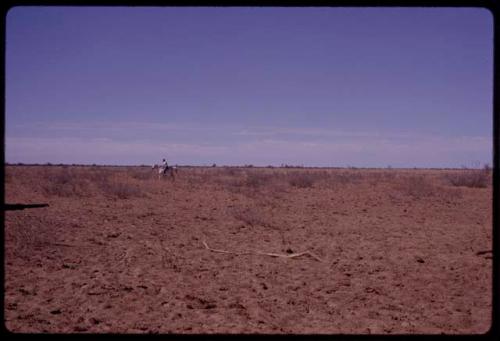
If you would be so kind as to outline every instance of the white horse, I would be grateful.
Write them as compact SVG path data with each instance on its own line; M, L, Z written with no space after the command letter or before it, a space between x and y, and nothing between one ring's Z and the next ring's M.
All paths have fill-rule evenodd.
M154 169L158 169L158 179L160 179L165 175L170 174L171 178L174 180L175 180L175 176L177 173L177 167L175 166L169 166L154 164L152 167L153 171Z

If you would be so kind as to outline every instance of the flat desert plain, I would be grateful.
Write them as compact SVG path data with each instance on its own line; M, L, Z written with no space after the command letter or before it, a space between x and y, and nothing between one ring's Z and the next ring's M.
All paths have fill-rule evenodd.
M491 170L318 169L266 168L180 167L175 179L159 179L150 167L5 166L5 202L11 204L46 204L50 206L5 211L5 325L11 332L36 333L166 333L357 334L463 334L488 332L491 321L492 285L492 205Z

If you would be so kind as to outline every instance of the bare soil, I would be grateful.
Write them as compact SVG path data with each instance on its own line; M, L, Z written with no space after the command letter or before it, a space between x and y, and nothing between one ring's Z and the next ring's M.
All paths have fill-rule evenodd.
M9 331L31 333L180 333L365 334L463 334L488 332L491 322L492 284L492 197L491 184L484 188L455 186L447 180L453 171L438 170L286 169L180 168L176 180L158 178L149 167L106 167L6 166L5 202L25 204L49 203L48 207L5 211L5 324Z

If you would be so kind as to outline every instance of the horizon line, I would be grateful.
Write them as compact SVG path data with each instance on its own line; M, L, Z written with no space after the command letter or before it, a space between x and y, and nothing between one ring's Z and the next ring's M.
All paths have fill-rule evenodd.
M185 168L279 168L288 169L292 168L307 169L373 169L396 170L454 170L489 169L493 169L493 166L487 163L477 167L469 167L465 166L455 167L393 167L389 165L385 167L374 167L352 166L348 165L344 166L315 166L293 165L284 164L279 166L271 165L262 166L249 164L241 165L218 165L214 163L210 165L206 164L200 165L173 164L173 166ZM73 163L69 164L63 163L53 163L49 162L43 163L27 163L19 162L13 163L5 162L3 166L27 166L62 167L66 166L79 167L151 167L154 165L142 164L108 164L86 163Z

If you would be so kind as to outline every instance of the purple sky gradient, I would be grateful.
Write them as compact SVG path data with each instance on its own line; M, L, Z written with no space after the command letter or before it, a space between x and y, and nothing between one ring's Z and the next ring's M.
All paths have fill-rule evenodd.
M7 15L6 75L6 161L27 163L150 164L159 162L164 156L173 164L228 164L279 165L283 163L311 166L406 167L456 167L492 161L493 19L488 10L469 8L260 8L15 7Z

